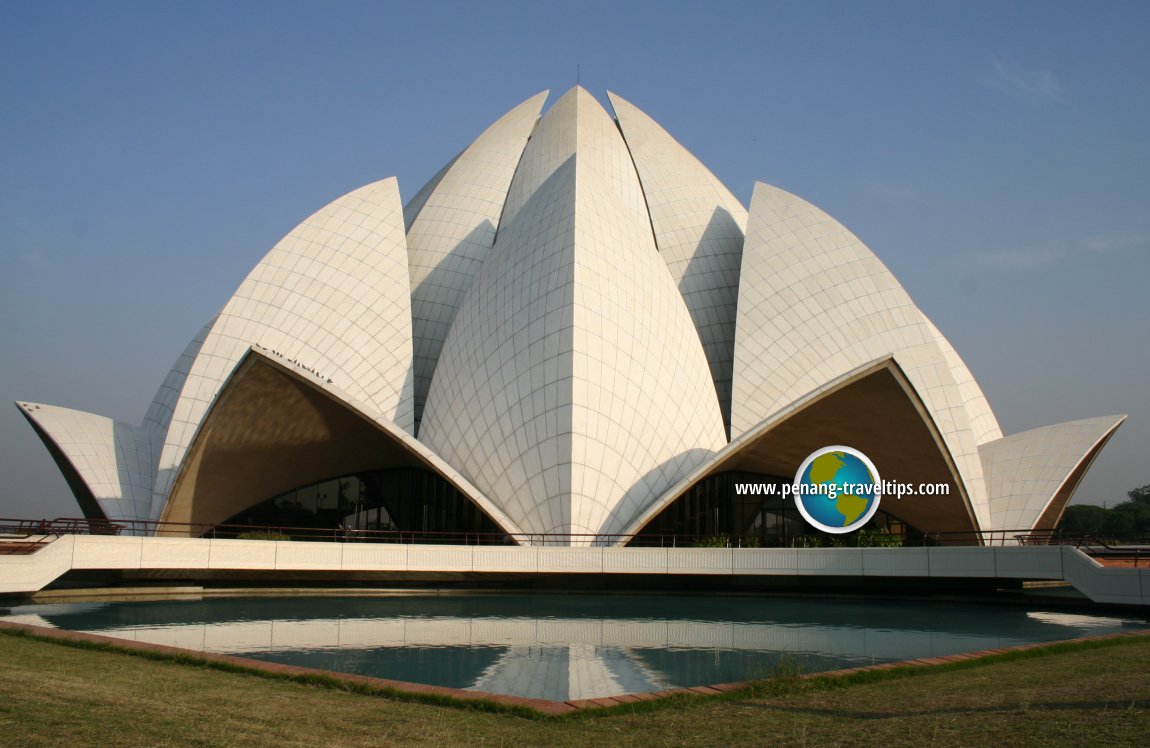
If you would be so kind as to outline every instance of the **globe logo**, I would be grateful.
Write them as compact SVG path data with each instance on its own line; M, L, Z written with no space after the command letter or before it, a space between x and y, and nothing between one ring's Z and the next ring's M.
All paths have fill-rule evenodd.
M869 458L860 451L847 446L837 445L822 448L809 455L797 471L792 489L797 507L807 523L825 532L838 534L850 532L864 526L877 511L881 498L881 481L876 468Z

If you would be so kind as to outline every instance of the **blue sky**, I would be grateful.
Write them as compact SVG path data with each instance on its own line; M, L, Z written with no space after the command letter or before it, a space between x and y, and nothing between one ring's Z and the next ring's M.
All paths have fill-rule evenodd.
M595 96L615 90L654 117L746 202L757 179L778 185L824 208L870 245L953 343L983 387L1006 433L1094 415L1131 414L1078 491L1076 502L1112 503L1150 480L1150 291L1150 3L960 2L547 3L543 2L7 2L0 3L0 260L0 396L69 406L136 423L183 346L275 242L315 209L358 186L395 174L405 199L503 112L544 88L556 97L580 79ZM0 409L0 516L75 516L79 510L47 453L12 405Z

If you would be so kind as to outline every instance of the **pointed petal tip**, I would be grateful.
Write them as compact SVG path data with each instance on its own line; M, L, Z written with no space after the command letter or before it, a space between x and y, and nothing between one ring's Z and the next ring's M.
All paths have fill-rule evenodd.
M532 106L541 110L550 94L550 89L544 89L529 97L522 101L516 108Z
M619 117L619 111L620 107L634 109L636 108L627 101L627 100L610 90L606 90L606 95L613 114L618 121Z
M612 105L614 107L620 104L628 107L637 108L622 96L608 89L606 92L608 99Z

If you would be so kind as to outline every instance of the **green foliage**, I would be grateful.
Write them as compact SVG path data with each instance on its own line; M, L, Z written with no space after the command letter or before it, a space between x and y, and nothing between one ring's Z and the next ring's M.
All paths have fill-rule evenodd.
M1064 533L1094 534L1103 532L1105 524L1109 511L1103 507L1092 505L1076 505L1066 508L1060 527Z
M760 543L759 538L753 535L732 537L723 533L694 540L694 547L705 548L726 548L733 547L752 548L759 547Z
M1125 533L1150 530L1150 504L1138 503L1131 501L1127 501L1113 508L1107 517L1104 527L1105 531L1111 533Z
M236 539L247 540L260 540L283 541L288 541L292 540L291 536L281 532L275 531L251 531L238 534Z
M1129 491L1127 495L1132 502L1150 505L1150 483L1141 487Z
M848 534L839 534L821 533L798 536L791 539L790 546L797 548L829 548L852 547L903 547L905 543L905 536L889 533L865 527L856 532Z
M760 544L757 535L745 535L732 537L726 533L720 533L717 535L709 535L706 537L699 537L695 541L695 548L758 548Z
M857 532L854 536L855 545L858 547L902 547L904 544L904 537L900 535L892 534L870 529L864 527Z
M1120 503L1110 509L1092 505L1077 505L1067 508L1058 529L1065 534L1104 535L1124 535L1150 533L1150 484L1128 491L1128 500Z
M848 543L847 539L841 535L834 535L827 533L821 533L819 534L796 536L792 541L792 547L801 548L817 548L840 547L846 547Z

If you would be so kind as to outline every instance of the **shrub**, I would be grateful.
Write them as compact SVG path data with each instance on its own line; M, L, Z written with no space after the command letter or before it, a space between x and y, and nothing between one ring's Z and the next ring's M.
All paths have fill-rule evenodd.
M237 535L237 539L248 540L260 540L283 541L288 541L292 540L291 536L281 532L275 531L250 531L241 533Z

